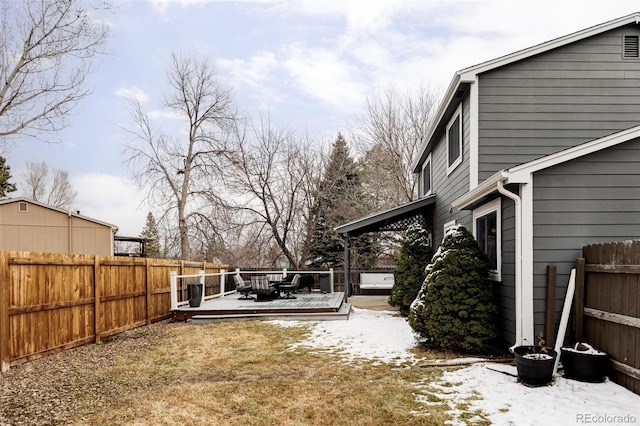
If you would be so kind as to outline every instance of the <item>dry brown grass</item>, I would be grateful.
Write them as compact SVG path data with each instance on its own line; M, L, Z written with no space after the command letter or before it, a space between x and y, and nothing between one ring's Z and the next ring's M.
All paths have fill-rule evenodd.
M303 338L308 329L304 326L284 327L260 321L216 323L204 326L176 324L166 326L153 342L133 351L115 352L108 363L96 362L88 368L63 395L75 395L74 409L63 413L43 424L111 425L116 424L149 425L416 425L442 425L448 418L442 404L427 405L417 402L415 383L438 379L440 371L421 368L399 368L362 361L352 366L329 354L318 354L304 348L290 349L291 345ZM12 411L3 409L0 424L21 424L10 417L18 418L17 407ZM130 339L144 338L144 332L140 331ZM36 397L22 405L38 403Z

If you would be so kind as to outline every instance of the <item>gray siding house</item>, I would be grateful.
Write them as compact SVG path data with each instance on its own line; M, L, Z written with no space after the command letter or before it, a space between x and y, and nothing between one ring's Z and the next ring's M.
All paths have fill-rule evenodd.
M456 72L447 90L413 171L421 175L420 198L431 202L421 205L431 219L433 242L440 243L448 227L459 223L471 230L492 261L492 276L500 295L501 337L515 345L536 343L534 337L544 326L547 264L555 264L558 269L556 314L559 318L571 270L584 245L597 242L640 238L640 14L633 14ZM347 238L377 221L373 216L337 229ZM383 213L376 218L387 221L391 219Z

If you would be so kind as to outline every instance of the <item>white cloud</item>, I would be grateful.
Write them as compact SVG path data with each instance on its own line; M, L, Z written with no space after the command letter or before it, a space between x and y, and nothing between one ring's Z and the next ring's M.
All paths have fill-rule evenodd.
M126 84L117 88L115 92L116 96L128 99L134 99L138 101L143 104L149 101L149 97L144 90L138 87L134 86L126 85Z
M278 62L275 53L264 51L252 56L247 60L238 58L230 59L217 59L216 64L217 68L228 73L234 82L239 86L244 85L259 86L269 75L272 71L278 67Z
M166 11L170 4L177 4L183 7L191 6L192 5L203 4L208 2L208 0L149 0L155 10L162 13L166 12Z
M144 194L138 191L132 183L126 177L114 175L90 173L71 177L72 183L78 194L76 201L77 209L84 215L100 221L109 223L119 227L118 235L131 236L138 236L143 229L148 211L141 204L144 198Z
M362 81L363 75L358 72L357 68L352 67L346 59L329 49L317 49L301 47L292 47L288 52L288 58L285 62L285 66L294 80L297 87L306 94L321 101L326 104L341 111L347 112L355 110L363 106L367 91L367 83Z

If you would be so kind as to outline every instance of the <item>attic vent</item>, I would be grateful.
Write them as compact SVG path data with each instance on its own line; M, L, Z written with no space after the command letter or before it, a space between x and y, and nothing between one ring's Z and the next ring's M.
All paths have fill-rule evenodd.
M640 58L639 41L639 36L635 35L624 35L623 58Z
M25 202L19 202L18 207L19 212L28 212L28 204Z

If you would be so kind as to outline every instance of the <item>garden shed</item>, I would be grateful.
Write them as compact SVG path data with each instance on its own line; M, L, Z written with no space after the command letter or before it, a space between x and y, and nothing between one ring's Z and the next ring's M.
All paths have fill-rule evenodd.
M58 253L101 255L113 255L114 235L118 230L117 226L81 215L79 211L73 212L58 208L23 197L0 200L0 249L5 250Z

